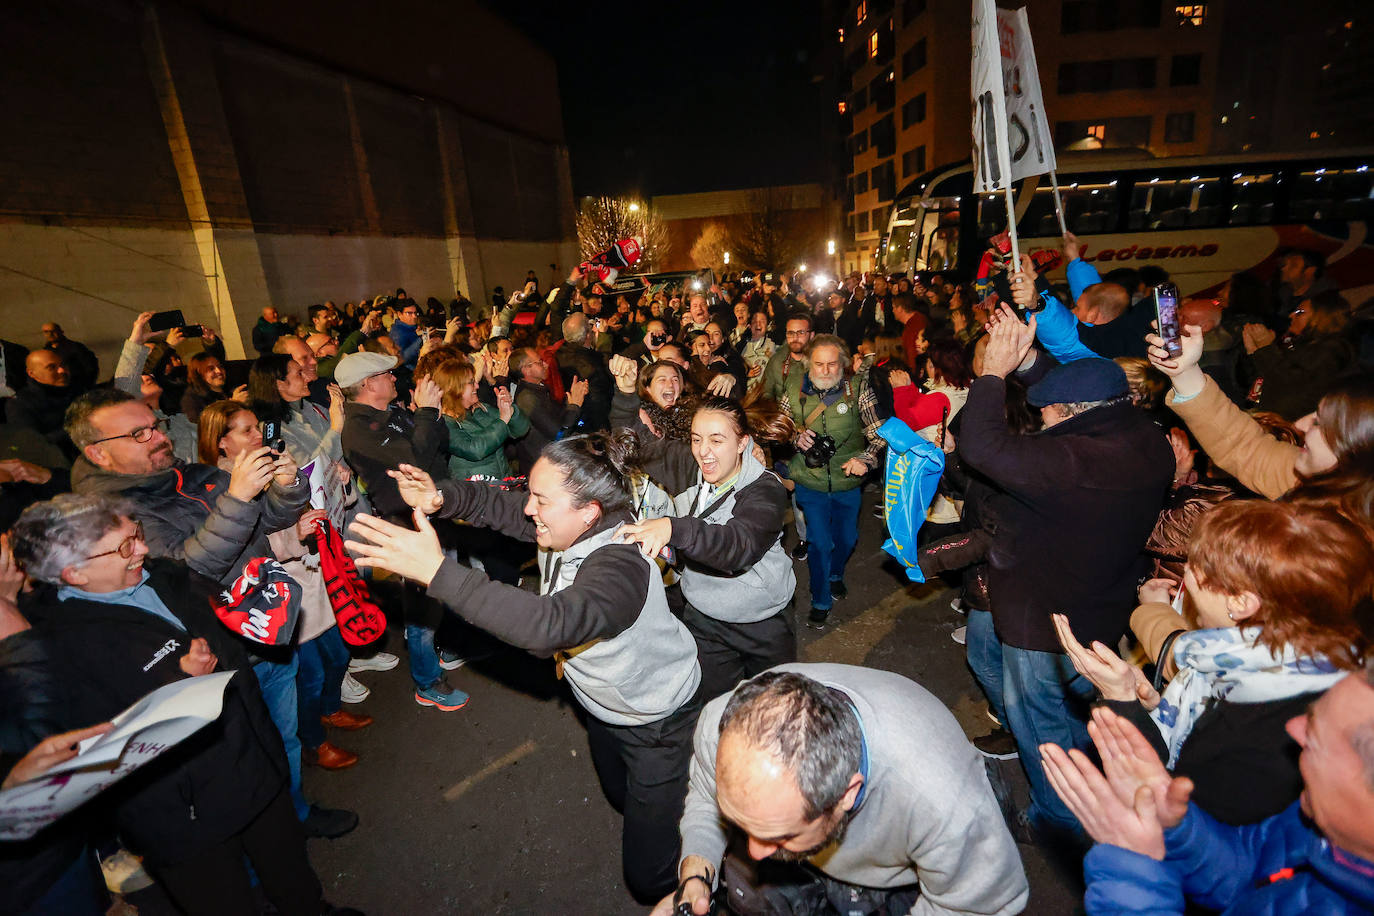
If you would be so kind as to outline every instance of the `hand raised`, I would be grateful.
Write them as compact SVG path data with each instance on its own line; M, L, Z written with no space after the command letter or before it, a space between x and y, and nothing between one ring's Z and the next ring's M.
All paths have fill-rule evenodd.
M396 470L388 470L388 475L396 481L399 494L405 503L413 509L418 509L426 514L432 514L442 508L443 498L432 478L428 473L415 466L401 463Z

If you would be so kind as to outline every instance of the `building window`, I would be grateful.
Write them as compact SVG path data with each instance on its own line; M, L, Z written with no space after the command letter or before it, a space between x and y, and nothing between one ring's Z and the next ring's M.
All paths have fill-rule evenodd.
M1060 65L1058 72L1058 90L1061 95L1080 93L1094 93L1118 90L1153 89L1156 84L1156 59L1149 57L1107 60L1067 62Z
M902 159L903 177L908 178L918 175L924 172L926 168L926 147L922 145L903 153Z
M1207 3L1197 3L1195 4L1176 4L1175 9L1178 25L1182 27L1200 27L1204 25L1207 12Z
M845 39L845 31L842 27L838 29L838 39L840 44L843 44Z
M868 103L868 86L862 86L853 93L851 104L852 113L856 114L864 109Z
M861 233L867 233L869 230L869 214L867 211L857 214L855 221L856 232Z
M867 17L867 4L866 0L860 0L857 7L856 20L856 25L862 25Z
M871 218L871 223L873 231L881 233L887 228L887 218L888 212L886 208L877 208L872 211Z
M1105 139L1106 124L1091 124L1087 126L1086 135L1101 141Z
M869 136L867 130L862 130L853 136L852 145L853 150L856 155L865 152L869 146Z
M886 75L881 74L870 83L869 94L871 103L878 112L890 111L895 105L896 92L894 82L889 81Z
M1153 119L1149 116L1139 116L1073 121L1060 121L1055 126L1055 144L1057 148L1090 149L1101 147L1149 147ZM1097 143L1083 144L1089 137Z
M1201 81L1201 54L1189 54L1185 55L1174 55L1171 62L1170 75L1170 85L1175 87L1186 86L1198 86Z
M877 58L879 51L879 36L876 31L870 34L868 41L868 52L869 58Z
M902 7L902 19L904 24L908 24L925 11L927 5L926 0L904 0Z
M853 190L856 195L866 193L869 188L869 174L866 170L854 176L853 181Z
M1165 143L1189 143L1194 140L1195 130L1195 116L1193 112L1169 113L1165 120Z
M921 39L903 54L902 65L903 79L907 78L926 66L927 60L927 46L925 37Z
M1082 32L1096 32L1135 28L1156 28L1160 26L1161 4L1156 0L1064 0L1061 11L1061 31L1066 34Z
M848 106L846 101L840 100L837 106L839 115L843 115L846 114Z
M879 158L885 158L894 154L895 150L895 140L896 132L892 115L888 115L873 124L870 130L870 136L871 144Z
M904 129L924 121L926 117L926 94L922 93L907 101L902 107L902 125Z

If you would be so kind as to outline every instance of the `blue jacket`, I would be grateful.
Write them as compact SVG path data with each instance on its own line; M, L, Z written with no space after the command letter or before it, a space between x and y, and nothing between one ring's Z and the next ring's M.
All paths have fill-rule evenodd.
M393 322L389 334L402 353L401 362L411 368L415 366L424 341L416 326L409 325L397 319Z
M1070 288L1070 293L1073 301L1076 302L1081 293L1089 286L1102 282L1100 274L1095 267L1079 258L1075 258L1066 265L1066 278Z
M1281 813L1253 825L1225 826L1191 804L1183 822L1165 833L1167 854L1162 862L1118 847L1099 844L1090 851L1084 864L1087 884L1085 903L1088 914L1131 914L1135 916L1158 916L1184 913L1184 898L1232 916L1286 916L1297 913L1358 914L1374 911L1374 864L1336 848L1302 818L1297 801Z

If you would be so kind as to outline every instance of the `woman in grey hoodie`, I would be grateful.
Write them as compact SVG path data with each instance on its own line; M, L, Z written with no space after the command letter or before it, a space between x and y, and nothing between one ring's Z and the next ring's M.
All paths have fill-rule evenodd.
M776 409L753 406L748 412L734 399L708 396L699 403L692 418L690 444L666 438L644 448L644 467L673 498L672 515L622 527L619 538L638 542L646 556L656 556L668 545L681 565L681 586L687 604L681 617L697 641L704 701L731 690L740 680L797 658L791 607L796 584L792 561L781 546L781 535L789 503L788 494L779 478L765 467L755 438L786 442L791 438L791 421Z

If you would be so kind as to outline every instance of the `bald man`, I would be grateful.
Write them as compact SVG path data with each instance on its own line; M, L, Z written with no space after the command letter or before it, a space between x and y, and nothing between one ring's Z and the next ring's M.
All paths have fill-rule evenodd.
M25 362L28 384L7 403L6 420L9 425L32 429L49 442L59 447L70 460L75 457L75 450L63 429L63 417L68 405L81 392L71 384L70 374L60 355L52 350L42 349L30 352Z
M99 373L98 359L92 351L83 344L67 337L61 325L55 322L48 322L41 327L45 340L44 348L58 354L67 368L71 382L71 386L79 392L87 390L96 383Z

